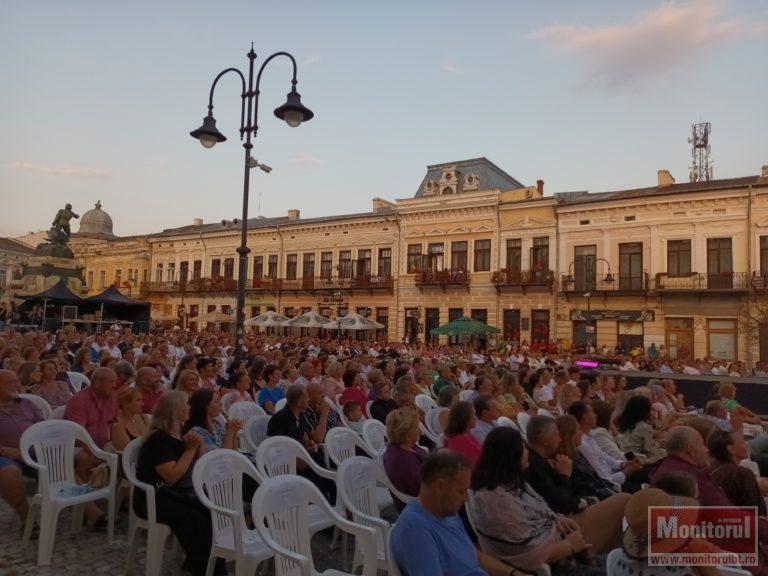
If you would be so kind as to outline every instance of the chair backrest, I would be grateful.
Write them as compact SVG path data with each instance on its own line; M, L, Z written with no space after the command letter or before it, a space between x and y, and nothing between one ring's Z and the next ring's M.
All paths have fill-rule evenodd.
M531 416L527 413L523 412L519 412L517 415L517 419L518 427L522 434L524 439L527 437L527 425L530 420Z
M276 412L283 409L287 403L287 398L283 398L279 400L276 402L274 411Z
M425 422L427 427L433 434L438 436L444 432L440 423L440 415L450 409L438 407L432 409L427 412L425 418Z
M83 374L78 372L68 371L67 374L70 382L76 393L87 387L90 386L90 381L88 377Z
M433 434L420 420L419 423L419 428L421 435L426 437L434 443L437 443L440 435Z
M54 493L60 487L75 484L74 455L75 442L79 440L91 448L97 448L85 429L76 423L66 420L45 420L36 423L25 430L20 440L20 449L22 457L27 464L37 469L41 494L45 497ZM34 449L34 459L30 453L30 449Z
M266 438L268 425L271 417L268 415L255 415L248 419L244 426L244 436L245 446L248 453L255 455L259 446Z
M375 460L365 457L353 456L340 463L337 472L337 484L338 492L347 510L351 513L353 522L373 528L377 531L377 555L382 561L385 557L385 544L388 537L389 523L380 518L380 512L377 495L377 491L379 483L379 473Z
M748 469L753 472L754 475L759 478L760 476L760 470L757 462L748 459L740 460L740 466Z
M741 568L732 567L728 566L717 566L718 573L722 576L749 576L751 573L748 571Z
M333 400L337 408L341 408L342 406L340 402L340 399L342 395L341 393L337 394L336 394Z
M244 423L252 417L258 415L266 415L266 413L259 405L254 402L248 401L239 401L231 404L228 411L228 420L239 420Z
M366 413L370 419L371 417L371 407L374 401L375 400L370 400L366 402L365 411L365 415Z
M518 431L519 431L518 425L513 420L508 417L504 416L499 416L496 421L496 425L502 427L510 427Z
M438 408L438 406L434 399L429 396L425 394L417 394L414 401L416 405L425 415L429 413L431 409Z
M371 456L376 456L359 435L350 429L341 427L335 427L327 432L325 439L325 445L326 451L333 464L338 467L341 463L349 458L356 456L356 448L359 448Z
M211 511L214 543L230 543L240 555L242 549L243 537L253 532L246 526L242 495L243 475L247 475L257 481L263 480L253 465L245 456L233 450L216 449L205 453L194 465L192 477L193 484L198 500Z
M256 452L256 468L261 475L266 478L287 475L295 475L297 469L296 460L300 459L309 463L311 458L303 446L295 440L286 436L273 436L265 439L259 446Z
M66 405L62 405L54 409L48 417L47 419L55 420L58 419L64 419L65 414L66 410Z
M19 398L28 400L34 404L37 409L41 411L43 418L48 418L52 412L52 408L48 402L40 396L33 394L19 394Z
M472 398L475 392L474 390L461 390L459 393L459 397L460 401L471 401Z
M362 433L363 439L370 449L377 453L383 452L386 447L387 442L386 435L386 427L380 421L373 419L368 419L363 424Z

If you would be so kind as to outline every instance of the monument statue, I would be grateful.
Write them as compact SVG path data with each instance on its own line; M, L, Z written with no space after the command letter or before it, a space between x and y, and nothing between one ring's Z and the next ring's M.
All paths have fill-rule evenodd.
M68 203L63 209L58 210L51 227L47 234L47 242L38 245L35 252L35 256L45 256L70 259L74 259L74 255L68 245L71 234L70 223L71 218L79 218L79 215L72 211L72 205Z
M72 205L68 203L64 209L60 209L57 213L52 224L52 230L63 231L66 235L66 240L68 241L71 234L69 221L73 218L79 219L79 215L72 211Z

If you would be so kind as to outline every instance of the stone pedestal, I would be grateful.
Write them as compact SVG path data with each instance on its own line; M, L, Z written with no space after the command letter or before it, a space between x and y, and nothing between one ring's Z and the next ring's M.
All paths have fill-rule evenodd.
M23 269L22 278L12 281L11 289L15 294L32 295L45 291L62 279L66 281L68 288L77 295L82 295L84 283L82 275L83 267L76 261L72 259L49 256L42 256L34 255L27 260Z

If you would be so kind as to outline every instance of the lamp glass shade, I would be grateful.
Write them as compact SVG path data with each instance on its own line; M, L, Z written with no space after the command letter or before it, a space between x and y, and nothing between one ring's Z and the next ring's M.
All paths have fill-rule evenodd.
M298 111L294 110L286 110L283 119L290 127L297 127L303 122L304 118L302 113Z
M614 276L610 273L608 273L605 278L605 282L609 283L613 283L614 281Z
M313 112L302 104L300 95L294 88L287 96L286 101L283 105L274 110L275 117L285 121L290 127L295 127L313 118Z
M203 147L208 149L214 147L218 141L213 136L206 134L199 136L199 140Z
M198 139L205 148L211 148L217 143L226 141L226 137L216 128L216 121L211 115L207 115L204 119L201 127L191 132L190 135L194 138Z

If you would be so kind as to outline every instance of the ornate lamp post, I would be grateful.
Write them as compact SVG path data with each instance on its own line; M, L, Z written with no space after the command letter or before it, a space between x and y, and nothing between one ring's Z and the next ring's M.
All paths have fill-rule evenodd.
M219 79L229 72L235 72L242 80L240 136L244 150L244 172L241 243L237 250L239 258L236 312L236 336L235 359L242 359L244 332L244 320L245 290L247 271L247 258L250 250L247 246L249 184L250 169L258 164L251 158L252 138L256 137L258 130L258 120L260 85L262 74L267 64L279 56L284 56L290 59L293 69L292 86L285 103L273 111L275 116L284 121L291 127L296 127L313 118L314 113L303 105L299 94L296 90L297 78L297 66L294 57L286 52L275 52L266 59L259 68L254 87L254 68L256 55L252 46L247 55L249 62L248 81L238 68L227 68L218 74L212 84L209 97L208 112L201 127L191 132L191 136L199 140L205 148L211 148L220 142L226 141L226 137L216 128L216 122L213 116L213 95Z

